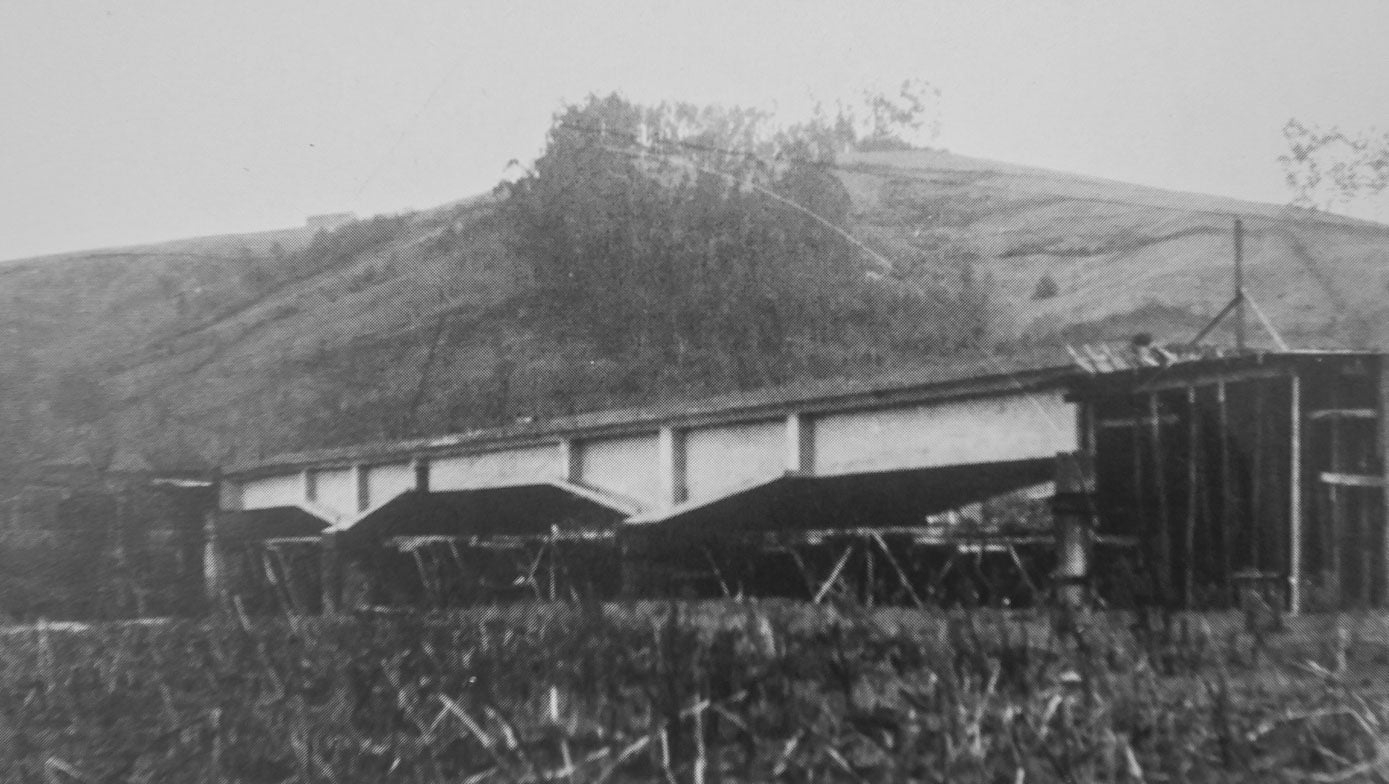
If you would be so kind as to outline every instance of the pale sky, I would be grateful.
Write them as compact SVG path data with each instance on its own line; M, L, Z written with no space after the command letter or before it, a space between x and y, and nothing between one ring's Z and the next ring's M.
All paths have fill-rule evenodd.
M827 102L912 77L930 81L943 92L939 145L952 152L1157 186L1282 203L1289 199L1276 158L1283 151L1282 126L1290 118L1356 130L1389 127L1389 2L1015 2L550 2L205 2L0 0L0 259L194 236L297 226L311 213L351 211L364 215L428 207L487 190L502 177L508 159L531 160L539 151L550 116L564 101L616 90L637 101L683 100L764 106L792 120L806 112L811 95Z

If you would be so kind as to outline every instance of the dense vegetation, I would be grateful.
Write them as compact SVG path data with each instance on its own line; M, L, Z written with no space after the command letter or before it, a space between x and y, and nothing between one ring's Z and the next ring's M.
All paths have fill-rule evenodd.
M741 388L858 369L897 357L954 354L984 339L984 297L979 287L951 287L899 275L893 263L850 235L852 199L832 170L837 150L860 143L847 116L784 128L773 127L765 114L753 110L701 108L687 105L642 107L611 95L568 107L556 116L545 153L525 176L501 189L511 245L532 270L535 298L550 328L587 337L596 353L652 375L662 372L701 381L707 389ZM885 144L894 127L920 121L907 107L895 120L884 118L864 141Z
M0 641L0 777L12 782L179 781L193 782L852 781L994 781L1059 782L1383 780L1387 713L1381 681L1374 677L1389 653L1381 632L1308 635L1249 635L1214 620L1104 617L1076 627L1051 627L1042 617L925 615L903 611L852 612L724 603L717 605L507 606L448 616L363 619L248 619L235 614L209 621L68 631L52 628L8 630Z

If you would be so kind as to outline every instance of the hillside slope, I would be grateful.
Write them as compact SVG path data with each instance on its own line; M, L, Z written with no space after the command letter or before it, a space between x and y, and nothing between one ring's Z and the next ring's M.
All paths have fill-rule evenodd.
M200 453L211 463L275 451L402 435L438 433L528 415L548 415L649 400L660 395L723 391L677 370L623 365L535 313L528 267L508 251L492 200L479 197L421 213L367 221L325 236L301 230L201 239L0 264L0 371L7 438L26 444L25 457L43 458L81 447L100 457L121 444L156 454ZM991 306L985 350L1010 351L1082 340L1121 339L1142 330L1169 340L1187 340L1231 296L1232 218L1244 218L1247 288L1291 344L1304 347L1389 345L1389 226L1235 200L1171 192L928 151L851 154L840 159L837 173L853 198L854 234L892 263L894 278L957 284L962 277L983 282ZM867 371L909 360L844 343L839 363L801 371L809 377ZM949 361L927 350L910 362ZM1250 335L1268 343L1251 318Z

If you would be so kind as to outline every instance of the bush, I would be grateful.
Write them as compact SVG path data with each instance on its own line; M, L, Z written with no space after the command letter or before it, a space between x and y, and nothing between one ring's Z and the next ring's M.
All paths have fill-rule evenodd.
M1043 300L1052 298L1056 296L1060 293L1059 286L1053 277L1045 273L1039 279L1032 295L1032 300Z

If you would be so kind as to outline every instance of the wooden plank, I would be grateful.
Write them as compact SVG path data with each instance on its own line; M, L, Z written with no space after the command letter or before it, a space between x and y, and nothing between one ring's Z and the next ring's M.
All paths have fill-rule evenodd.
M1301 382L1299 376L1293 374L1290 378L1290 404L1289 408L1290 428L1290 448L1289 527L1290 546L1289 567L1289 614L1298 615L1302 608L1302 530L1303 520L1302 497L1302 449Z
M1332 592L1338 604L1344 601L1344 575L1341 555L1347 534L1347 519L1344 513L1344 499L1338 491L1338 482L1331 482L1325 491L1329 502L1330 526L1330 541L1332 584ZM1340 479L1343 466L1340 420L1332 418L1329 422L1329 458L1331 470L1330 476ZM1339 386L1332 386L1331 391L1333 406L1339 397Z
M1221 498L1217 560L1222 580L1228 582L1231 571L1231 552L1234 539L1236 501L1233 485L1233 474L1231 452L1230 418L1228 400L1228 385L1222 381L1216 386L1219 415L1220 473Z
M896 573L903 586L917 608L922 610L926 609L925 604L917 593L912 584L909 576L892 553L888 544L882 535L876 531L872 531L869 535L881 550Z
M1357 499L1358 510L1359 554L1362 561L1361 565L1360 606L1367 609L1372 605L1372 595L1373 571L1375 558L1374 554L1372 530L1372 522L1370 514L1370 500L1366 494L1361 494Z
M865 597L865 605L870 608L875 605L875 589L876 575L874 551L871 541L865 538L863 544L865 563L864 589Z
M1307 419L1311 421L1346 419L1372 420L1378 418L1377 410L1370 408L1332 408L1330 409L1321 409L1308 412Z
M846 565L853 550L853 545L851 544L846 548L830 574L825 580L816 592L812 599L812 604L819 604L838 581L843 570Z
M1252 558L1250 562L1254 570L1263 571L1262 544L1262 529L1267 518L1263 512L1264 495L1263 490L1263 474L1265 469L1263 452L1266 444L1265 430L1266 402L1266 388L1264 383L1256 383L1254 387L1255 400L1254 405L1255 430L1253 454L1252 481L1250 496L1250 510L1253 523L1250 533Z
M1327 471L1319 473L1319 482L1333 487L1370 487L1377 488L1385 486L1386 477L1379 475L1361 475L1332 471Z
M1155 420L1151 416L1147 417L1117 418L1102 419L1098 422L1098 426L1105 429L1120 428L1133 428L1152 427ZM1156 420L1161 425L1176 425L1180 423L1180 417L1176 415L1163 415Z
M1175 373L1163 374L1142 384L1138 391L1145 392L1156 392L1183 389L1189 386L1206 387L1239 382L1288 377L1291 373L1285 368L1264 367L1260 368L1236 369L1206 373L1196 378L1182 378Z
M1385 480L1383 484L1384 491L1379 508L1378 526L1381 533L1382 542L1378 567L1378 571L1382 576L1382 593L1380 599L1381 606L1389 606L1389 357L1381 356L1379 360L1378 390L1378 404L1380 413L1376 453L1381 473Z
M1190 387L1187 391L1188 417L1189 423L1187 457L1187 502L1186 526L1184 534L1184 553L1183 586L1185 605L1190 608L1194 602L1194 582L1195 534L1197 523L1197 490L1200 479L1199 420L1200 420L1196 388Z
M1156 393L1149 395L1155 486L1158 504L1158 523L1160 528L1159 537L1162 565L1159 571L1161 591L1165 602L1171 602L1172 562L1172 541L1166 478L1166 472L1161 433L1162 420L1159 414L1159 399Z

